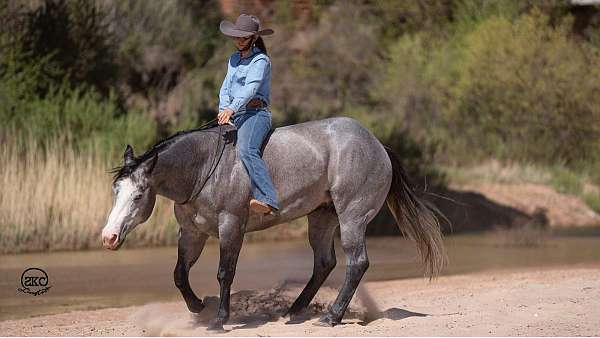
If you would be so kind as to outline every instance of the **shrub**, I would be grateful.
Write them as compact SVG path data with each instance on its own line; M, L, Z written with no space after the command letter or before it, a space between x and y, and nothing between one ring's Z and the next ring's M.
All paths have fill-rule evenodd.
M183 56L189 68L203 66L211 57L218 43L223 40L218 30L218 23L220 19L216 0L199 2L190 0L164 1L121 0L110 0L103 3L110 14L110 26L119 47L119 57L122 62L131 63L130 67L137 63L147 47L159 46Z
M563 193L578 195L582 193L582 188L581 175L578 174L564 167L557 166L552 169L552 177L550 183L556 191Z
M566 20L556 27L549 26L547 16L535 11L531 14L522 16L514 24L502 17L494 17L484 22L464 40L464 56L455 81L441 91L446 95L439 95L442 127L449 132L449 140L457 154L476 154L550 163L571 163L583 159L593 160L598 158L597 148L600 144L600 125L596 122L600 120L600 97L596 94L600 88L595 80L600 74L600 53L586 44L578 44L569 38L570 21Z
M5 133L16 131L13 137L24 139L32 138L43 147L57 139L63 139L78 150L84 151L99 151L105 155L110 155L116 150L121 150L122 145L128 142L138 146L145 146L154 141L156 133L156 124L152 119L144 118L140 112L133 111L127 114L121 114L113 94L106 99L92 89L78 88L72 90L64 86L55 89L51 87L48 95L45 99L34 96L28 96L25 89L25 96L13 95L23 89L11 87L11 82L1 82L0 87L0 97L8 98L0 108L0 117L5 122L0 129Z
M587 193L583 195L583 197L587 205L593 210L597 213L600 213L600 193L596 192L594 193Z
M27 52L21 55L28 63L36 63L40 61L40 72L53 83L60 83L66 79L73 88L83 84L93 87L101 93L108 96L109 89L116 80L118 69L114 59L115 50L111 35L107 28L103 11L93 1L85 0L44 0L40 5L30 9L23 6L15 13L13 20L18 22L2 30L4 34L10 34L13 38L10 45L5 47L21 49ZM38 86L39 94L44 95L50 89L45 82Z
M358 106L369 106L370 97L367 89L371 86L379 59L376 31L368 12L363 8L355 4L338 3L327 7L320 16L317 24L312 28L306 28L301 33L283 28L278 30L271 40L275 46L288 46L284 48L273 49L271 57L273 61L273 83L279 84L272 87L272 97L285 122L290 123L298 122L335 115Z

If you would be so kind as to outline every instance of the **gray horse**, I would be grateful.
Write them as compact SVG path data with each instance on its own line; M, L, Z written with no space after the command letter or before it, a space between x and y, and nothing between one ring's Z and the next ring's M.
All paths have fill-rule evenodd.
M347 307L369 265L365 241L366 227L386 202L403 234L414 241L430 277L438 274L446 260L439 224L434 214L414 193L397 157L370 132L353 118L335 117L276 128L263 146L263 157L273 178L280 203L279 213L262 215L249 212L250 180L235 148L235 127L223 125L206 129L181 132L158 143L141 156L135 158L131 146L125 150L123 166L116 168L113 186L113 206L102 234L103 246L114 251L121 246L127 234L151 215L157 194L175 201L174 212L180 227L177 262L173 278L190 312L199 313L205 306L191 289L188 278L190 269L198 259L209 235L219 239L220 259L217 277L220 287L220 302L217 316L209 325L210 329L221 330L229 317L230 290L245 233L264 229L307 215L309 240L314 253L314 270L309 282L288 311L291 321L301 321L307 307L336 264L336 258L333 245L336 228L340 227L341 245L347 257L345 281L334 303L320 319L317 324L331 326L340 323Z

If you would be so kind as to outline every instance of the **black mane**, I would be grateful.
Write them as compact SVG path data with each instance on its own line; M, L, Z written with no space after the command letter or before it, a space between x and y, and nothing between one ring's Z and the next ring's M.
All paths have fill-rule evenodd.
M211 123L208 124L194 129L180 131L156 143L140 156L134 157L133 162L128 165L117 166L109 170L109 173L113 174L113 184L121 178L129 176L140 164L153 157L172 144L181 137L199 131L210 131L217 132L212 129L219 127Z

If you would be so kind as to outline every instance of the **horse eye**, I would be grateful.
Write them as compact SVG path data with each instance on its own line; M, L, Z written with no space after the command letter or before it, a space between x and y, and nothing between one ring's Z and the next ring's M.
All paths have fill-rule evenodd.
M134 201L137 201L141 199L143 195L144 194L139 194L134 197Z

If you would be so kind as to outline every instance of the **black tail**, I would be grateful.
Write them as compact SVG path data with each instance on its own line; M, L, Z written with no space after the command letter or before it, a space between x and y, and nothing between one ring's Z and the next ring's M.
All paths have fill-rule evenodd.
M384 145L392 164L393 175L391 187L386 200L387 204L395 219L400 230L404 236L409 238L416 243L417 248L423 262L426 266L426 273L430 279L437 276L447 261L447 257L444 246L439 222L432 209L417 197L410 185L406 174L396 154L388 147Z

